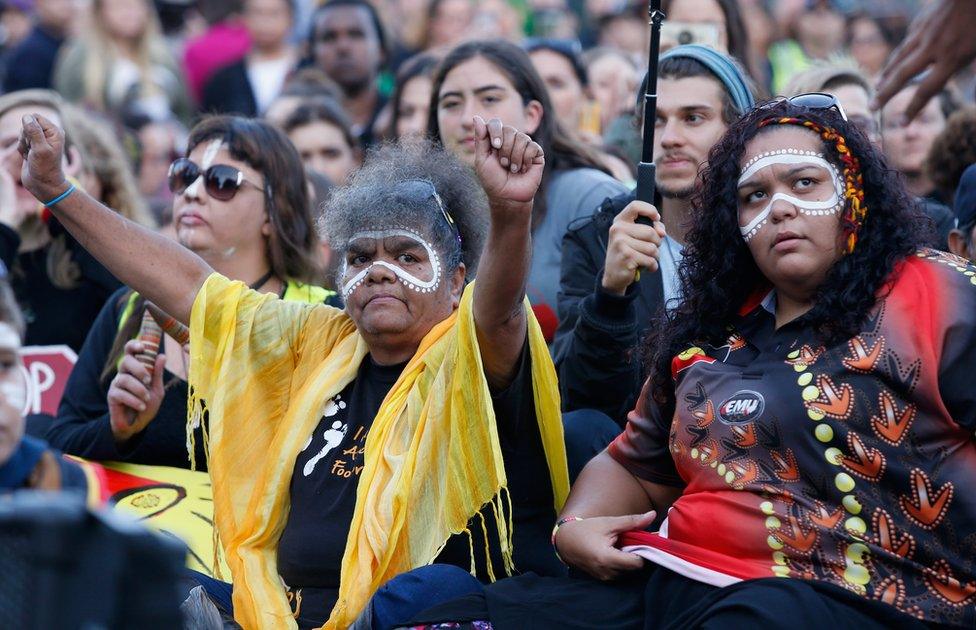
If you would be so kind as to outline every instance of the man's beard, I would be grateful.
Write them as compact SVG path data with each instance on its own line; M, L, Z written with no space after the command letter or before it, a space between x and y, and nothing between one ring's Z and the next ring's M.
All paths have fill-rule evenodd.
M694 185L681 188L677 187L672 187L670 188L666 185L659 182L657 184L657 190L663 198L685 200L689 199L694 192L695 188Z

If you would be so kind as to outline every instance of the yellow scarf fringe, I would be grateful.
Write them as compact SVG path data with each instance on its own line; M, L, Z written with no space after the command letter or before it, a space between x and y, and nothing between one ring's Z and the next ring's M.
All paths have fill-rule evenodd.
M209 414L208 461L213 484L216 526L234 581L235 617L246 628L296 627L276 566L277 544L289 510L289 485L297 454L322 417L322 406L353 380L368 349L348 316L334 308L281 302L214 274L197 295L191 318L191 346L189 424L202 412L204 399ZM505 574L512 574L512 510L490 394L482 366L473 317L472 284L464 292L459 309L427 335L382 404L367 437L354 514L344 552L338 602L324 629L346 628L358 616L375 590L396 574L433 562L451 535L465 533L474 541L468 522L490 503L500 537ZM527 305L534 403L553 488L555 508L559 510L569 491L555 371L540 330ZM496 576L489 556L486 560L491 580ZM480 522L487 541L486 522Z

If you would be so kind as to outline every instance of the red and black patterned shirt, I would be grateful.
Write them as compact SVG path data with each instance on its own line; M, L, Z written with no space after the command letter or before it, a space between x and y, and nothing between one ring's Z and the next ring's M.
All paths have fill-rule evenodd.
M830 347L820 346L802 317L775 331L769 296L735 321L726 346L691 347L673 359L674 415L653 403L646 386L624 433L609 447L611 456L635 475L652 482L684 488L658 533L626 535L622 544L657 563L696 580L721 586L745 579L778 576L828 581L929 621L976 626L976 377L976 268L959 257L924 250L898 266L885 293L855 338Z

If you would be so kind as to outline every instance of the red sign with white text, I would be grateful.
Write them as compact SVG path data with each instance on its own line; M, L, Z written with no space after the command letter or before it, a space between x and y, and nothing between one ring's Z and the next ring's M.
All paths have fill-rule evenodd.
M28 346L21 349L21 354L27 376L28 390L26 414L42 413L56 415L58 407L71 372L77 360L77 354L67 345L55 345L53 346Z

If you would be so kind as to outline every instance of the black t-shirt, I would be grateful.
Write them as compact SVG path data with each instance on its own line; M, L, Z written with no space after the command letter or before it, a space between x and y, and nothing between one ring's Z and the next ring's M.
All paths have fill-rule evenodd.
M367 355L355 380L324 406L323 417L297 458L290 486L291 509L278 545L278 571L289 590L289 597L300 627L318 627L326 621L337 599L342 559L355 505L358 480L364 465L363 449L370 426L385 397L406 365L380 366ZM529 355L526 349L513 382L503 391L492 394L513 508L515 563L517 570L560 575L562 567L549 548L548 535L555 516L549 472L535 416ZM436 562L453 564L469 570L471 557L470 540L465 533L450 538ZM480 579L487 581L481 517L475 516L470 523L476 548L474 554ZM492 515L486 519L490 551L496 574L504 574L499 542ZM490 505L483 513L491 515Z
M109 296L121 286L118 280L89 254L52 219L49 225L53 238L64 233L65 242L80 275L74 288L64 289L55 286L48 274L47 261L50 245L30 252L15 253L20 242L16 233L6 226L0 227L0 256L11 270L11 284L27 322L25 345L34 346L66 344L76 352L80 351L88 332Z

